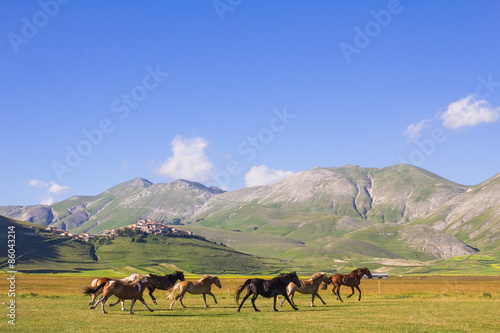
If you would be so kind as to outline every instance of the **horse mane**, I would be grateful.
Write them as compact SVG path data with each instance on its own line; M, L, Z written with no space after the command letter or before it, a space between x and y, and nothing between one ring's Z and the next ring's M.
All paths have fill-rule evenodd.
M204 282L205 280L209 280L217 278L216 277L215 275L211 275L207 274L205 275L204 275L201 277L200 278L198 281L200 282Z
M296 277L296 272L284 273L283 271L281 274L273 278L274 279L272 280L277 279L287 276L288 278L288 276L292 276L295 275Z
M326 273L322 272L318 273L316 273L311 276L308 280L308 281L312 281L315 280L323 275L326 275Z
M135 273L125 278L119 279L120 282L127 283L136 283L143 279L145 277L149 277L152 275L148 274L141 274Z

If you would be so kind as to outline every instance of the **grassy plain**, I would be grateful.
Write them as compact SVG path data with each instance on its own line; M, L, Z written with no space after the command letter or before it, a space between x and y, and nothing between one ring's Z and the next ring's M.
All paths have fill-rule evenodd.
M310 307L310 296L297 294L295 299L300 310L295 312L287 304L276 314L272 309L272 300L259 297L255 303L262 312L255 314L248 300L243 307L241 313L237 313L234 298L235 289L247 278L242 276L225 277L221 279L222 289L212 288L220 304L214 304L212 299L208 299L209 309L204 308L202 297L198 295L188 295L185 299L186 310L177 303L173 310L169 310L169 302L162 291L154 292L160 301L156 307L146 294L146 302L156 311L149 313L141 303L134 305L134 316L121 312L119 307L107 308L109 315L102 315L100 309L90 310L87 304L90 297L80 294L81 288L90 283L92 277L54 275L16 274L16 331L25 332L166 332L306 332L338 332L363 330L383 332L500 332L500 277L431 277L393 278L386 280L363 280L361 286L363 293L361 303L356 297L345 299L350 289L342 286L343 304L336 300L330 291L319 291L327 305L323 305L317 299L315 308ZM0 278L0 302L9 302L6 275L2 274ZM0 331L4 332L13 328L7 322L8 317L2 316ZM131 306L128 300L126 306Z

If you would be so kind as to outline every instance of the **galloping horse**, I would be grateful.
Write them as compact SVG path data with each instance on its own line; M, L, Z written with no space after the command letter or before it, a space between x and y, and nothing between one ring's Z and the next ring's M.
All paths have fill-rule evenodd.
M183 298L186 293L195 294L203 294L204 304L205 302L205 307L208 307L206 300L206 294L211 295L214 299L215 303L218 304L216 299L211 290L211 285L214 284L220 289L221 285L220 281L218 277L213 275L204 275L197 281L185 281L179 282L173 287L168 290L169 294L168 297L172 302L169 309L172 309L174 304L179 299L181 304L185 308L186 306L182 303ZM177 296L175 296L175 292L179 292Z
M316 273L310 277L307 281L301 281L300 285L293 283L288 284L287 289L287 293L290 300L295 305L293 298L296 291L303 294L312 294L311 307L314 307L314 299L316 295L325 306L327 304L323 300L318 293L319 288L322 282L325 282L325 284L330 284L330 281L325 273ZM284 298L280 305L282 307L285 301Z
M173 287L178 280L183 281L185 280L183 272L177 271L172 274L163 276L151 274L149 275L156 281L156 285L147 284L149 294L155 305L157 305L156 299L153 295L154 290L157 289L163 290L167 290Z
M143 298L143 293L148 283L154 283L150 276L144 276L132 283L126 283L114 280L103 282L94 288L88 287L85 288L84 293L90 294L91 293L96 293L99 289L103 288L103 295L93 306L89 307L94 310L98 304L101 303L102 313L107 314L104 308L105 303L110 296L115 295L121 300L127 299L131 299L132 301L129 313L133 315L132 309L136 300L140 300L150 312L154 311L148 307Z
M277 295L282 295L290 304L294 310L299 310L290 300L286 292L286 289L289 283L295 283L296 285L300 285L300 281L295 271L287 274L284 273L270 280L266 280L258 278L246 280L244 284L239 287L236 293L236 302L239 303L240 295L245 288L247 288L247 293L243 299L237 311L239 312L244 303L249 296L253 294L254 295L251 300L253 307L256 312L260 312L255 305L255 301L259 295L268 298L274 297L274 311L278 311L276 308Z
M90 287L91 288L93 289L104 282L112 281L113 280L125 283L132 283L142 276L136 273L134 273L128 277L120 279L114 279L105 277L101 278L97 278L92 281ZM95 293L92 293L92 299L90 303L89 301L89 305L94 305L95 300L99 294L100 295L103 291L103 288L97 288ZM116 305L120 300L119 301L110 305L112 306ZM122 310L123 308L123 301L122 303Z
M358 301L362 300L361 299L361 291L359 287L360 281L363 276L366 275L370 278L372 278L372 274L367 267L363 268L358 268L354 270L349 274L336 274L330 277L331 282L333 286L332 291L336 296L337 300L343 302L340 293L340 289L341 285L343 285L351 287L352 293L346 298L349 298L355 294L354 288L358 289L359 295ZM326 284L322 289L326 289L327 288Z

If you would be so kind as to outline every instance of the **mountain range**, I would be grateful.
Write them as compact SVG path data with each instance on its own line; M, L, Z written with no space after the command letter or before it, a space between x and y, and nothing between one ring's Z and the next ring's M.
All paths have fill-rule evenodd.
M217 188L186 180L154 184L140 177L123 183L95 196L74 196L49 206L0 206L0 215L72 231L96 233L109 229L127 225L141 219L151 219L169 224L178 224L180 228L200 234L211 240L223 243L240 251L256 255L279 258L296 266L337 270L345 266L367 263L381 271L425 273L440 265L451 270L463 271L465 267L477 267L488 272L500 270L497 260L500 255L500 174L474 186L460 185L420 168L404 164L381 168L364 168L352 165L335 168L315 168L297 173L273 184L226 192Z

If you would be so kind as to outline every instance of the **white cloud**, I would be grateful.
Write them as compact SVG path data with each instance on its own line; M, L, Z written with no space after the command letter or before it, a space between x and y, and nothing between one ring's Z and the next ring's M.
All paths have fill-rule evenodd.
M448 128L457 129L469 126L476 126L482 123L489 123L498 121L500 112L500 107L494 108L485 100L478 100L474 93L455 102L450 103L446 111L440 116L443 121L443 127Z
M429 127L429 122L427 119L423 119L421 122L417 123L413 123L408 126L406 130L402 133L403 135L408 137L408 139L412 140L416 140L421 134L422 130Z
M156 173L178 179L180 178L195 181L204 182L210 180L211 173L214 172L214 167L208 158L205 154L204 149L208 146L208 142L202 138L187 138L185 139L178 135L173 140L171 144L171 150L173 155L163 162L161 166L155 170Z
M36 179L31 179L33 180L29 180L28 183L30 186L42 188L44 187L48 187L50 183L46 182Z
M70 189L70 188L66 186L62 186L54 182L51 182L49 187L48 188L47 193L51 193L57 195L59 195L65 192Z
M52 205L54 201L55 200L51 197L42 197L40 200L40 204L43 205Z
M46 193L49 194L60 195L69 190L70 190L70 187L66 186L62 186L53 181L49 182L44 181L37 179L32 179L28 181L28 185L29 185L33 187L44 188L46 189ZM54 201L53 197L48 196L46 197L42 197L40 200L40 204L45 205L51 205Z
M290 176L294 173L290 171L278 170L271 169L264 165L260 166L253 166L249 172L245 176L245 182L247 187L266 185L277 181Z

